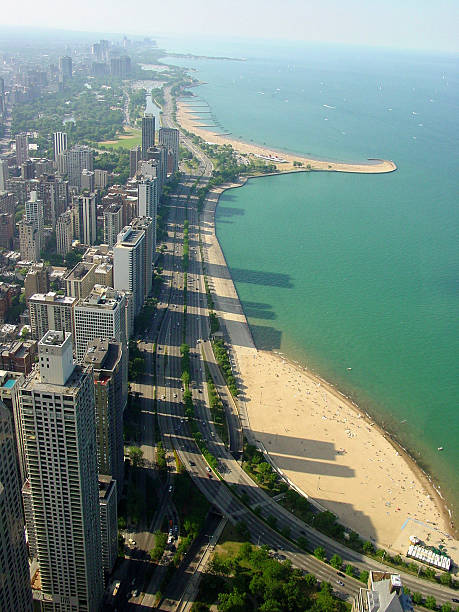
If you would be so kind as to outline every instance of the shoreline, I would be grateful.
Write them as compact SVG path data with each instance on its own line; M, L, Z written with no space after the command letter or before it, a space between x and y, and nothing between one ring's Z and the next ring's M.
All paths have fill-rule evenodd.
M404 525L410 520L426 526L427 530L434 531L440 540L442 534L452 541L456 538L457 533L451 520L451 513L446 502L431 475L424 470L406 448L395 439L393 435L377 422L377 418L360 407L331 383L325 380L319 375L309 370L304 366L275 351L260 351L255 347L254 351L260 356L266 355L265 361L269 361L268 357L272 357L277 361L277 365L288 363L291 369L301 376L317 385L324 391L351 410L356 419L361 419L360 423L364 424L383 442L390 446L406 465L409 472L418 484L417 491L426 493L427 500L431 501L438 512L440 519L435 528L431 520L420 521L416 513L408 512L408 517ZM226 259L216 234L215 212L221 195L226 190L243 186L249 178L259 177L245 177L239 183L229 184L210 192L205 209L210 215L214 236L226 265ZM229 280L239 303L241 312L249 335L252 340L251 332L228 267ZM392 544L403 554L407 552L403 549L404 543L395 544L395 540L390 542L384 541L378 543L391 550ZM214 295L219 318L224 320L224 325L232 340L231 331L228 331L227 318L217 306L218 302L218 295ZM253 418L254 408L245 406L249 430L253 435L253 429L249 423ZM236 363L240 364L242 351L232 343L233 350L236 354ZM345 526L353 528L359 532L355 525L350 525L336 510L332 509ZM285 476L304 491L304 485L300 483L290 474ZM268 453L275 464L285 473L285 468L279 464L279 460L272 459L272 451L267 447ZM241 377L246 385L244 367L239 368ZM317 498L313 492L306 489L305 493L313 499ZM318 503L327 507L327 502L321 499ZM369 537L376 543L379 540ZM432 533L428 533L428 541ZM426 522L433 526L427 526ZM245 361L244 355L241 360ZM245 404L244 398L241 402Z
M265 159L275 164L279 172L294 171L298 172L315 171L372 174L384 174L393 172L397 170L397 166L393 161L369 157L368 162L380 162L378 163L349 163L332 160L323 160L283 151L279 151L267 146L254 143L249 143L227 135L219 135L205 128L199 123L202 119L195 117L189 109L188 104L177 99L177 122L182 128L199 136L207 142L219 145L230 145L238 152L244 155L250 155L263 158L268 157L282 159L284 163L275 163L274 159ZM293 162L299 162L304 166L298 167Z

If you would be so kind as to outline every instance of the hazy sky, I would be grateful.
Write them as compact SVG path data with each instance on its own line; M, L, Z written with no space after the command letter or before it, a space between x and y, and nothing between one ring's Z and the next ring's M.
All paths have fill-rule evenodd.
M69 0L58 2L52 0L21 0L20 10L2 11L3 25L20 25L103 32L158 35L165 33L219 34L223 36L252 37L380 45L406 48L435 49L453 51L459 51L459 0L200 0Z

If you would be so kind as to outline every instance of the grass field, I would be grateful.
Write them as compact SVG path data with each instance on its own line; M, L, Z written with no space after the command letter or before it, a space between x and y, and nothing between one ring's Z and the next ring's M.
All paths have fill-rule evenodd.
M216 552L226 558L232 557L237 555L244 541L244 540L237 531L236 527L229 522L224 529L215 549Z
M141 130L136 128L126 128L124 134L120 136L117 140L105 141L98 143L108 148L116 149L123 148L129 149L137 145L141 144Z

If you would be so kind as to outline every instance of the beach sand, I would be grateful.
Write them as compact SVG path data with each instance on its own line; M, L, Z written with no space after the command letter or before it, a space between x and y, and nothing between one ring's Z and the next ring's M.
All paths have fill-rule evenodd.
M449 554L459 563L458 544L446 535L451 531L446 508L425 475L401 449L392 443L386 434L335 389L308 371L276 353L256 350L232 280L226 269L226 262L214 231L214 212L222 188L210 193L202 219L202 241L217 314L231 339L242 392L240 404L243 425L250 428L253 438L264 446L272 459L287 477L306 494L337 515L343 524L379 545L397 552L407 553L409 535L418 535L415 528L422 523L429 534L429 545L445 540Z
M292 163L296 161L303 163L304 169L309 165L311 170L332 171L358 173L387 173L396 170L397 166L393 161L385 160L375 160L366 164L350 164L333 161L319 160L277 151L254 144L245 143L229 136L222 136L200 127L202 119L195 116L184 102L177 101L177 121L185 130L195 133L207 142L220 145L230 144L239 153L255 155L273 156L284 159L288 162L276 164L279 172L302 171Z

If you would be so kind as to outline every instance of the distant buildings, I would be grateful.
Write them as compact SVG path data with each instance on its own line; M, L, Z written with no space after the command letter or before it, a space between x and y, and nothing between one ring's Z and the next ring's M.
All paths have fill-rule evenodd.
M127 226L119 234L117 243L114 247L114 285L115 289L131 291L133 295L134 309L135 316L139 313L143 305L144 299L144 281L145 243L145 231L136 229L131 226Z
M29 269L24 281L24 290L26 301L33 295L38 293L41 294L45 294L48 292L49 286L47 269L43 262L39 262L33 264Z
M84 191L94 192L95 188L95 174L93 170L83 169L81 175L81 190Z
M94 172L94 176L95 188L100 189L104 189L107 187L108 183L108 171L99 169L95 169Z
M2 191L6 191L7 187L7 181L9 177L9 173L8 162L6 159L0 159L0 192Z
M34 534L38 559L41 588L33 597L42 601L44 610L71 609L88 612L99 609L103 594L103 581L99 497L96 449L93 382L91 369L73 364L71 335L49 330L39 343L39 368L32 372L19 390L19 397L32 511L26 529Z
M20 481L17 462L15 438L12 415L5 405L0 400L0 609L5 611L11 610L28 612L32 610L32 598L26 542L24 535L24 518L21 498Z
M80 189L81 187L81 176L84 169L93 171L93 152L89 147L82 145L75 145L72 149L64 151L59 157L59 163L63 172L67 174L70 186Z
M0 246L7 250L11 250L13 245L14 232L15 226L15 218L13 213L0 212Z
M152 259L153 261L156 249L157 212L159 203L159 182L156 177L152 177L141 180L137 185L138 191L138 211L139 217L148 217L152 219Z
M72 59L68 56L64 56L59 58L59 70L64 80L72 78Z
M131 60L129 56L123 56L119 57L110 59L110 71L112 75L123 79L128 77L131 72Z
M147 160L147 150L155 145L155 118L153 114L146 113L142 119L142 138L141 142L142 154L142 159Z

